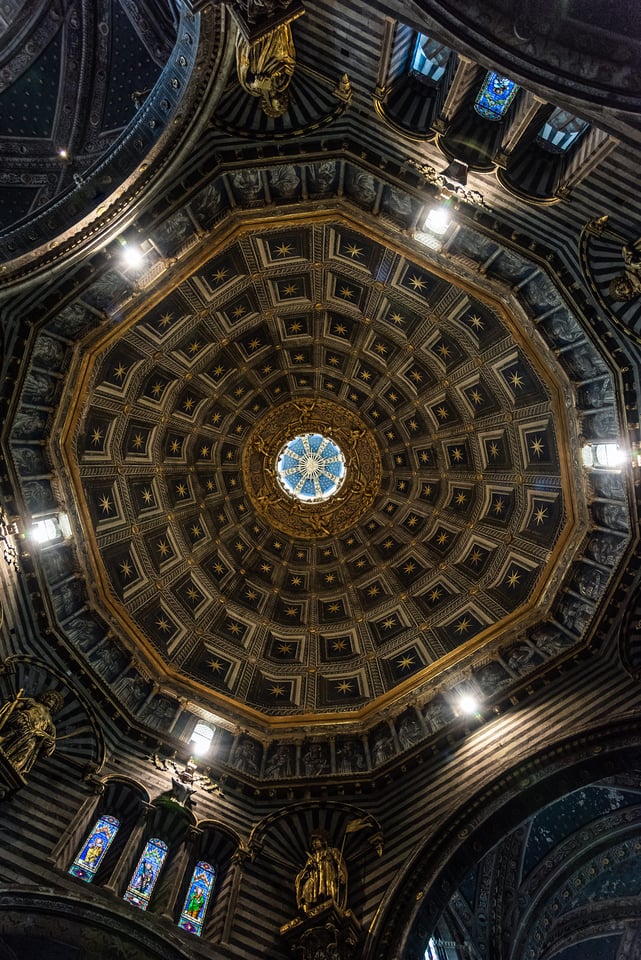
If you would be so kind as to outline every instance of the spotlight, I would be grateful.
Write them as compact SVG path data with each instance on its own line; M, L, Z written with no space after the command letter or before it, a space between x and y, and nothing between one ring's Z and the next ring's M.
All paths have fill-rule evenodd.
M122 257L125 263L128 267L136 268L142 265L143 259L143 251L136 245L129 244L125 241L123 245Z
M467 714L475 714L479 709L480 704L476 697L469 693L465 693L460 695L458 702L458 706L461 712Z
M451 215L445 206L440 205L432 208L429 211L424 224L424 228L437 235L443 235L447 230L451 222Z
M68 151L64 148L60 148L58 151L58 155L63 159L67 159L68 157Z
M192 750L192 755L197 758L204 756L209 750L215 732L213 728L203 722L197 724L192 734L190 742L190 746Z

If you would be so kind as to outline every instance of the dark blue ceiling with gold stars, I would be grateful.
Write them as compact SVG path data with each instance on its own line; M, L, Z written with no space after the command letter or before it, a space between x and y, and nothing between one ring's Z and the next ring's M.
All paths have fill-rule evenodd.
M419 258L388 249L379 237L339 219L320 217L304 226L277 224L210 251L180 284L161 285L121 320L121 332L92 347L80 399L65 424L68 465L90 537L90 553L106 602L177 677L270 716L361 711L384 696L409 690L521 620L545 600L545 582L562 558L578 521L567 464L558 457L569 426L553 380L555 360L541 358L501 309ZM251 493L255 467L275 475L276 459L264 449L266 425L281 411L281 438L291 439L309 425L336 439L350 416L359 418L345 483L371 499L335 524L330 499L317 526L306 527L305 506L292 505L288 524L277 523L272 487L262 496ZM381 465L376 476L358 454L367 436Z

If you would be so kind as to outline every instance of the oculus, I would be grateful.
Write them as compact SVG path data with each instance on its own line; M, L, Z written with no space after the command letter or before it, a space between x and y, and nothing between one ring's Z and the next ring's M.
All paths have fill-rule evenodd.
M314 503L327 500L339 490L345 478L345 462L342 452L336 443L319 433L305 433L295 437L284 445L279 454L276 463L277 478L285 492L303 502Z

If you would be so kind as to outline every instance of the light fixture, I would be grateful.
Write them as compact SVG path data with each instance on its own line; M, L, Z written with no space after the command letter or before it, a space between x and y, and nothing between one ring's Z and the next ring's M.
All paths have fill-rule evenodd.
M432 233L440 236L446 233L451 223L451 214L445 205L441 204L433 207L429 209L424 225L424 229L428 230Z
M461 694L458 699L457 704L460 712L469 715L478 712L480 704L477 698L472 693L467 692Z
M59 157L63 159L67 159L68 157L68 151L64 148L59 148L58 153Z
M55 517L50 517L33 522L31 530L31 536L38 544L44 544L58 539L60 535L60 530Z
M198 722L194 729L190 741L190 746L194 757L201 757L207 754L209 750L215 732L214 728L203 722Z
M595 444L587 443L582 448L582 457L583 465L588 468L593 467L609 469L616 469L622 466L627 458L626 453L617 443L599 443Z
M141 249L138 245L128 243L126 240L123 244L122 256L125 263L128 267L135 268L140 267L143 261L143 253Z

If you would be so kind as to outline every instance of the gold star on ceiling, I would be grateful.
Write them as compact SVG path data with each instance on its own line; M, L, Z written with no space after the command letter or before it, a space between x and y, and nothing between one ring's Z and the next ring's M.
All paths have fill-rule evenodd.
M542 455L544 448L544 444L541 437L537 437L532 440L530 444L530 448L535 456L539 457Z
M164 328L170 325L173 317L173 313L167 312L160 317L159 325Z
M103 432L97 427L93 429L91 436L91 441L94 446L100 444L103 438Z
M396 325L400 325L405 322L403 317L397 312L393 312L388 319L390 319Z
M356 257L360 257L362 253L362 248L360 248L354 244L347 244L347 251L352 258Z
M99 505L101 508L103 513L110 513L113 507L111 500L108 495L103 495L99 500Z
M152 492L149 488L145 488L142 492L142 498L145 504L149 504L153 502L153 496Z
M342 694L346 694L352 691L352 683L346 680L344 680L337 684L337 692Z
M334 652L340 652L346 649L346 641L342 639L338 640L332 641L331 647Z
M219 660L214 658L209 661L208 665L214 673L220 673L223 669L223 665Z
M508 576L506 580L508 586L513 589L517 586L520 580L520 575L517 570L512 570Z
M291 644L286 643L282 643L278 645L278 652L283 655L287 655L291 652L292 648Z
M509 381L513 387L518 389L522 387L524 382L523 378L518 371L513 371L509 376Z
M157 549L161 557L165 557L169 555L170 550L169 545L166 540L162 540L157 543Z
M537 525L544 523L547 517L548 512L547 509L541 506L535 511L534 516L535 521Z
M341 287L339 292L341 297L345 299L351 299L354 295L354 291L350 288L346 286Z
M139 449L144 446L144 442L142 434L136 434L133 439L132 445L135 449Z
M476 330L481 330L485 327L482 321L482 318L475 314L471 315L467 318L471 326Z
M415 662L415 658L409 655L404 655L401 659L397 661L397 665L400 669L405 670L410 668Z
M179 497L185 497L187 494L187 488L185 484L181 482L176 487L176 492Z
M276 251L279 256L286 257L291 253L292 249L292 245L284 242L276 247Z
M422 291L426 286L425 282L421 277L416 275L412 275L410 279L410 283L415 291Z
M124 378L127 368L120 362L116 367L114 371L114 377L120 380Z
M382 624L383 628L387 630L391 629L396 623L396 618L392 616L385 619Z
M226 268L219 268L213 275L215 282L220 283L227 277L228 271Z
M195 354L200 348L200 343L198 340L194 340L189 346L189 351L191 354Z
M464 617L456 623L455 628L457 633L461 634L465 632L469 629L471 625L471 621L468 617Z
M449 415L448 411L446 407L441 405L437 408L436 412L439 419L443 421L447 419Z
M270 694L275 697L279 697L284 696L285 690L283 686L279 684L273 684L269 689Z
M122 574L125 578L131 577L133 573L133 566L129 560L124 560L120 565L120 570Z
M283 294L287 296L293 296L297 291L297 285L292 283L288 283L290 284L285 285L283 289Z
M155 621L156 626L163 632L165 633L170 631L170 624L168 620L164 616L160 616L158 620Z

